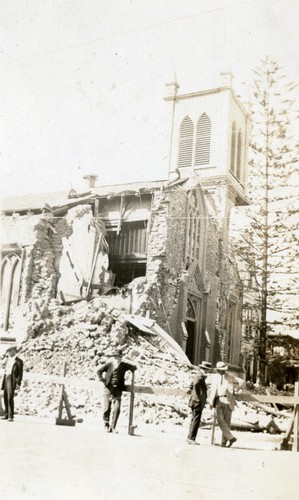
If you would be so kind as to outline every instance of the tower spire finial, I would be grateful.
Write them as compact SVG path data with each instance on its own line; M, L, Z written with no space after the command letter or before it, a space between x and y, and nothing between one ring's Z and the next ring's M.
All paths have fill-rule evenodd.
M167 97L175 97L177 94L179 88L180 88L178 83L177 82L177 78L175 65L173 65L173 78L171 82L165 83L165 85L167 88Z

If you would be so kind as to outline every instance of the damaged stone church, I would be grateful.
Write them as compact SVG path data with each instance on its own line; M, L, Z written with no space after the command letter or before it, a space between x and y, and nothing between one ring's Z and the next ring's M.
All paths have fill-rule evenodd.
M168 84L165 100L169 116L169 178L163 181L139 182L123 185L103 186L96 175L85 176L88 186L84 192L69 191L18 197L2 200L2 270L1 330L9 335L37 335L39 331L32 331L32 318L47 320L47 306L53 298L64 304L100 296L105 297L132 314L146 316L153 319L179 343L193 364L206 359L214 364L220 359L240 367L241 334L242 285L234 259L229 250L229 219L232 206L246 204L246 184L249 117L232 89L230 74L224 74L221 86L207 90L180 95L177 82Z

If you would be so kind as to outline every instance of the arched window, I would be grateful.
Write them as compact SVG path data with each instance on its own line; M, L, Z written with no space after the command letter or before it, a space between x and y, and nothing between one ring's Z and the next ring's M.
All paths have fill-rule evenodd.
M206 223L205 214L201 192L195 188L188 195L188 216L186 238L186 253L185 258L189 265L193 262L197 262L200 269L202 269L205 255L205 243Z
M209 164L210 160L210 153L211 131L211 123L210 119L206 113L203 113L200 117L197 123L196 145L195 156L195 165L197 166L202 165Z
M13 316L14 309L18 303L19 286L21 266L21 261L20 256L15 253L10 253L4 257L1 263L1 307L3 310L3 327L5 331L9 329L8 328L13 326L14 319Z
M192 121L187 115L183 120L180 127L179 147L178 162L178 168L185 167L192 167L193 144L193 140L194 126Z
M242 133L240 129L239 128L238 136L237 151L237 156L236 173L236 177L240 180L241 175L241 171L242 165L241 166L242 158Z
M192 299L188 298L187 303L186 317L190 320L194 321L197 319L196 310L196 302L191 300Z
M234 174L235 174L236 156L236 122L234 121L232 126L231 145L231 150L230 167L230 171Z

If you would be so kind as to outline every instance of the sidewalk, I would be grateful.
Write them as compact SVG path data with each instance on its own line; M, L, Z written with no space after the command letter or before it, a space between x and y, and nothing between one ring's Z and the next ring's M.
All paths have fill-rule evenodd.
M1 472L0 497L12 500L71 500L208 500L294 500L298 498L299 481L298 477L299 455L291 452L274 451L276 444L271 436L237 432L238 441L234 447L228 449L209 445L210 432L206 430L200 430L200 447L186 444L186 429L179 427L169 427L162 432L153 426L137 427L135 436L128 436L126 426L120 425L118 434L106 434L95 420L91 419L73 427L55 426L54 420L17 416L14 422L0 421L0 468Z

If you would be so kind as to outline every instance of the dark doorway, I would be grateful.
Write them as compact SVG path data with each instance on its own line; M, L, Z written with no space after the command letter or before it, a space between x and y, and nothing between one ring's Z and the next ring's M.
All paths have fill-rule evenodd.
M146 274L146 263L126 262L116 262L110 261L110 267L111 271L115 274L114 286L120 287L129 283L134 279L138 277L145 276Z
M194 359L195 341L195 325L196 323L192 321L187 321L186 326L187 331L188 335L186 346L186 354L191 363L194 363Z
M293 366L289 366L291 367L286 367L285 377L285 381L287 385L288 384L294 385L297 380L297 369Z

